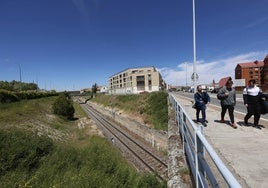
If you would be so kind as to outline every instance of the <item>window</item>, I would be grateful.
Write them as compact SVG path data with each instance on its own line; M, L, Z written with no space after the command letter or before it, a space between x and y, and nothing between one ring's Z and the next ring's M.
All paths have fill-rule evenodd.
M138 90L144 90L145 86L145 83L144 76L138 76L136 77Z
M137 81L144 81L144 79L145 81L144 76L138 76L136 77Z
M151 74L148 74L148 80L151 80Z

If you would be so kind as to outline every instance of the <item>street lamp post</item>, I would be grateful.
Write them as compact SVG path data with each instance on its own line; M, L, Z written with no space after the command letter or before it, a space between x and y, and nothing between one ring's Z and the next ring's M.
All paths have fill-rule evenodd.
M22 89L22 78L21 69L21 65L19 63L19 69L20 83L20 92Z
M195 0L193 0L193 80L194 94L196 91L196 83L197 79L196 66L196 38L195 23Z
M186 64L186 89L188 84L187 83L187 76L188 78L187 71L187 61Z

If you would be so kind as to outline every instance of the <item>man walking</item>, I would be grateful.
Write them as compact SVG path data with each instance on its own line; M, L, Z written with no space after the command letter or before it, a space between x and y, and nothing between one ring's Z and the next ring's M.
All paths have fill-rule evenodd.
M248 121L251 116L254 115L254 127L261 128L258 124L259 124L260 114L260 96L261 92L262 92L260 88L256 86L256 81L252 79L248 81L248 87L244 88L243 93L244 104L247 108L247 113L245 117L244 116L244 121L245 125L248 125Z
M197 122L200 122L202 123L205 128L207 126L206 122L207 124L206 117L206 104L210 102L210 96L206 93L208 92L203 92L202 90L202 86L200 85L197 86L197 91L194 95L195 104L196 108L196 116ZM200 121L199 116L201 110L202 116L202 120Z
M232 88L233 82L231 78L231 76L227 82L226 82L225 86L220 89L217 95L217 98L221 100L221 107L222 111L221 112L221 123L224 123L224 117L227 110L228 108L228 111L231 123L231 126L236 129L237 127L234 121L234 108L236 104L236 93L234 88Z

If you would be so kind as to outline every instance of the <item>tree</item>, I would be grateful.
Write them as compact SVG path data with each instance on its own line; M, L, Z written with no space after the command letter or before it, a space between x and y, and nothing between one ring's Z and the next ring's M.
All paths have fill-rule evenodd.
M60 95L53 104L53 112L54 114L62 116L67 118L68 119L73 119L75 110L72 103L71 99L70 99L64 94L60 94Z
M92 86L92 93L91 97L92 99L94 95L95 96L97 92L98 87L96 83Z
M11 91L18 91L22 90L25 91L32 90L36 90L38 89L38 85L34 83L29 83L19 82L14 80L10 82L4 81L0 81L0 89L3 89Z

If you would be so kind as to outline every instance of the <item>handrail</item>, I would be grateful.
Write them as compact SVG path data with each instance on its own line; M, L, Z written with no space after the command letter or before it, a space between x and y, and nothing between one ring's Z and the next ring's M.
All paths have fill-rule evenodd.
M174 110L180 134L183 144L183 149L190 164L191 171L197 188L202 187L208 187L207 181L209 181L212 187L219 187L217 180L211 169L211 167L204 156L204 148L209 155L228 186L232 188L240 188L242 187L225 165L219 157L212 147L208 142L203 134L203 126L197 127L195 123L194 123L180 103L176 99L172 93L170 93L169 98ZM188 130L192 127L192 133Z

